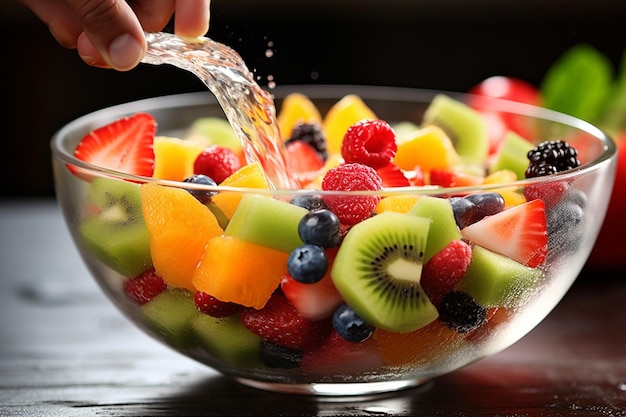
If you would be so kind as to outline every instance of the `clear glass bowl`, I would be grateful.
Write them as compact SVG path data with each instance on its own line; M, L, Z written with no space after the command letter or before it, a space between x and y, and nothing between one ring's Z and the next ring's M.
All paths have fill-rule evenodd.
M577 208L576 220L568 223L567 198L552 198L550 192L544 194L550 240L546 261L537 268L537 278L523 288L509 288L507 306L489 306L484 323L468 332L459 332L442 325L439 319L416 331L397 333L377 329L366 342L343 347L302 349L296 352L295 366L270 365L260 357L261 342L241 325L237 314L228 319L207 321L193 305L193 290L167 289L173 295L169 303L139 305L125 294L124 285L132 276L115 271L85 239L84 228L93 212L93 187L84 175L73 174L77 167L84 173L107 177L110 187L121 182L138 186L148 182L189 190L190 184L131 176L106 170L81 162L72 156L77 143L88 132L122 116L141 111L151 113L158 122L159 135L175 135L201 116L224 116L211 94L201 92L148 99L107 108L84 116L66 125L54 137L51 144L56 191L68 228L85 263L100 286L119 310L141 329L173 349L247 385L274 391L323 395L359 395L391 391L414 386L499 352L517 341L544 319L566 293L584 265L599 232L611 193L616 166L615 145L603 132L587 123L562 114L526 105L495 100L489 103L493 110L516 114L535 130L538 141L564 138L580 150L581 167L561 174L518 181L512 183L448 189L438 189L414 187L382 192L381 195L427 195L445 198L455 195L511 189L521 193L526 189L560 189L559 184L566 183ZM303 93L313 100L323 114L345 94L358 94L379 117L390 122L409 121L419 123L426 107L438 91L382 87L346 86L291 86L273 90L278 109L282 98L294 91ZM324 196L321 191L265 190L254 189L226 190L216 187L212 191L243 195L260 194L280 200L290 200L295 194ZM102 235L113 235L127 224L100 228ZM106 194L108 185L99 185L99 194ZM451 93L446 94L465 101L467 96ZM247 261L245 255L236 259L244 266ZM260 271L268 265L255 265Z

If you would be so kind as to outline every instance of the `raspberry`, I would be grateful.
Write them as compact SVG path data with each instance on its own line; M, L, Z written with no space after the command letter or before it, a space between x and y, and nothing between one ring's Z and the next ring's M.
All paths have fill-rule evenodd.
M241 167L241 160L234 151L229 148L216 145L212 145L203 150L197 157L194 163L194 173L206 175L219 184L225 179Z
M472 251L470 246L462 240L454 240L428 260L424 266L421 279L421 283L422 287L433 304L438 308L444 295L451 291L464 276L470 263L472 255Z
M322 181L322 190L327 191L376 191L382 189L382 180L375 170L369 166L357 163L348 163L331 169L327 172ZM353 225L371 216L380 200L380 196L376 195L359 195L343 196L325 195L323 198L326 204L338 217L342 224L349 226Z
M221 301L212 296L201 291L195 292L194 303L199 311L210 316L217 318L227 317L239 311L242 307L235 303Z
M261 310L246 309L241 312L241 320L246 328L257 335L262 339L290 349L313 349L321 345L332 329L332 322L328 319L315 321L309 320L301 316L282 293L278 292L272 296Z
M127 295L130 298L139 304L142 305L148 302L167 288L167 286L161 277L156 272L154 269L150 269L133 278L129 279L124 282L124 291Z
M344 136L342 144L341 153L343 158L346 163L360 163L370 166L375 169L379 169L388 165L393 159L397 150L397 144L394 131L388 123L382 120L365 120L356 123L349 128Z

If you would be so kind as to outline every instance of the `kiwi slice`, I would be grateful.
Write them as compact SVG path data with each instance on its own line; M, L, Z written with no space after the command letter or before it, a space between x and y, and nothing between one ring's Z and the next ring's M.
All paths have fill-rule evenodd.
M177 348L187 348L193 345L195 339L192 331L190 322L196 316L200 314L195 305L192 293L184 289L168 288L155 297L150 301L140 307L140 312L149 328L162 337L170 345Z
M345 237L337 253L331 272L332 280L348 305L366 322L379 328L396 332L409 332L427 325L438 317L438 313L420 285L424 254L431 220L427 218L392 212L383 212L352 227Z
M456 223L453 210L449 200L442 198L425 195L421 196L409 212L409 214L427 218L431 220L426 247L424 250L424 262L428 261L431 257L448 245L451 241L461 239L462 237L460 230Z
M528 267L509 258L479 246L474 246L472 250L472 259L467 272L458 286L460 290L465 292L471 296L481 305L485 307L503 306L512 308L520 305L527 297L528 292L540 281L544 273L540 269Z
M216 318L205 314L201 314L191 319L191 329L197 337L200 346L219 359L232 366L262 366L260 354L261 339L245 327L237 314L223 318Z
M120 180L101 177L93 180L89 186L87 199L89 208L85 211L92 213L85 217L79 228L85 246L90 253L103 263L124 276L129 277L137 276L152 266L150 250L150 237L142 215L140 189L138 184Z
M527 156L528 152L535 147L532 143L513 131L506 132L506 134L500 149L495 158L492 165L489 170L491 173L506 169L514 172L519 180L524 179L527 166L528 168L529 160Z
M487 158L489 147L487 132L487 126L485 121L480 113L466 104L458 100L452 98L444 94L437 94L427 108L423 116L422 126L435 125L443 129L453 143L457 152L465 162L475 164L482 164Z

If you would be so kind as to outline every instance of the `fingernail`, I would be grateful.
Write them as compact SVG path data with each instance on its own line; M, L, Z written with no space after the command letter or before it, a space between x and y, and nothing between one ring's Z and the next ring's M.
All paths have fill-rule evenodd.
M115 39L111 44L109 48L109 54L111 65L115 68L123 70L127 70L136 66L142 58L143 50L140 44L129 34L124 34Z

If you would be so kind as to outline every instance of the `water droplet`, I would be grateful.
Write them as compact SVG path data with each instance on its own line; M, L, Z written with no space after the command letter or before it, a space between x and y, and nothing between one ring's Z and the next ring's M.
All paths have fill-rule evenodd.
M626 382L625 382L618 384L618 389L622 391L626 391Z
M272 57L274 53L272 49L267 49L265 52L265 56L268 58L271 58Z
M316 71L312 71L310 74L310 78L313 80L317 80L319 77L319 73Z

